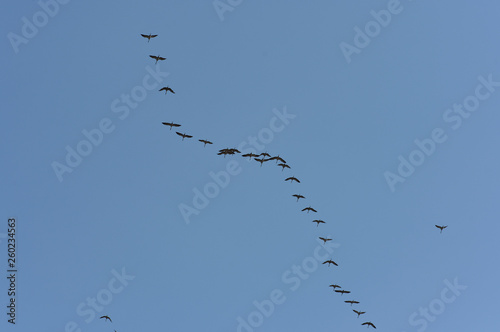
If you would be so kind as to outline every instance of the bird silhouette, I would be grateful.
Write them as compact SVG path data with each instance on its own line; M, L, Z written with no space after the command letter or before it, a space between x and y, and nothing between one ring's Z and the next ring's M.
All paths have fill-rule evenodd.
M182 140L184 140L184 138L192 138L193 136L185 134L185 133L176 132L176 134L182 137Z
M249 157L250 160L252 157L256 157L260 156L253 153L249 153L247 154L243 154L242 157Z
M163 87L160 89L158 90L161 91L165 91L165 94L169 93L167 92L169 91L173 93L174 95L175 93L172 89L167 86L168 87Z
M206 144L213 144L213 143L207 140L201 139L199 139L199 141L204 143L204 146L206 146Z
M279 161L284 164L286 164L286 161L278 155L278 156L271 157L270 159L272 160L276 160L276 163L278 163L278 161Z
M304 198L306 197L300 194L293 194L292 196L297 198L297 202L300 198L306 199Z
M358 316L357 316L359 319L359 316L367 312L358 311L353 309L354 312L357 313Z
M262 164L265 162L269 161L271 159L259 158L255 158L256 161L260 162L260 166L262 167Z
M316 222L317 224L317 228L321 222L322 223L324 224L325 222L322 220L314 220L311 222Z
M292 168L290 166L286 164L281 163L277 165L282 167L282 171L286 168L290 168L288 169Z
M150 57L156 60L155 65L160 59L161 61L166 60L166 58L158 56L150 55Z
M352 307L352 304L359 304L359 302L357 301L350 300L348 301L343 301L346 303L350 303Z
M148 44L150 40L150 39L158 36L156 35L148 34L150 35L141 34L141 36L148 39Z
M367 325L368 328L371 326L376 329L375 325L373 323L369 322L365 322L360 325Z
M345 292L346 293L349 294L350 292L351 291L341 290L335 290L335 292L340 293L341 293L342 296Z
M341 286L335 284L332 284L328 286L333 288L334 291L335 289L336 288L340 288Z
M100 319L104 319L103 318L106 320L104 321L109 320L111 323L112 321L109 316L105 315L103 316L101 316Z
M310 207L307 207L301 210L303 211L307 211L308 214L309 212L310 211L317 212L315 209L309 206Z
M170 126L170 131L172 128L173 127L178 127L182 126L180 124L176 124L172 122L171 123L163 122L161 123L164 125Z
M328 260L322 263L323 264L329 263L328 264L329 267L331 263L332 264L336 266L338 266L338 264L332 260L330 260L332 259Z
M267 157L271 158L269 157L271 157L270 154L269 154L266 152L262 153L261 152L260 156Z
M292 176L293 177L288 177L288 178L284 180L286 181L290 181L292 183L294 181L295 181L299 183L301 182L296 178Z
M447 226L448 225L444 226L440 226L436 225L434 226L440 229L440 233L442 233L442 230L446 228Z
M333 239L320 237L318 238L321 239L325 244L327 241L331 241Z

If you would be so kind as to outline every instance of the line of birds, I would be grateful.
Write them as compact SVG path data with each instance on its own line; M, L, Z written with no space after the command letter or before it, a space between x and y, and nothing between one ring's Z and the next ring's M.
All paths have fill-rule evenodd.
M283 158L278 155L276 156L272 156L266 152L258 154L252 153L243 154L242 157L252 159L260 163L261 168L264 163L275 159L277 166L282 167L282 172L285 168L292 169ZM219 150L217 154L226 157L226 155L242 154L237 148L225 148ZM328 286L333 288L334 292L342 294L349 294L352 292L342 289L338 284L332 284ZM170 122L162 122L163 125L170 127L170 131L174 127L176 128L181 127L181 124ZM183 139L181 140L192 138L194 136L176 131L175 133ZM141 36L147 39L149 44L151 39L156 37L159 35L147 34L141 34ZM165 57L151 55L149 56L155 60L155 64L159 61L167 60ZM285 178L285 181L300 183L300 180L293 176ZM213 144L213 142L206 139L198 139L204 146ZM169 87L167 86L162 88L158 91L165 91L166 95L169 91L174 94L176 93ZM376 327L371 321L367 321L360 324L364 326L376 328ZM300 194L293 194L292 196L296 198L296 203L301 199L306 199L306 197ZM316 219L311 222L316 223L317 228L321 224L326 224L325 220ZM302 211L318 213L315 209L309 206L302 209ZM322 263L323 264L338 266L336 262L330 259ZM354 313L356 313L358 318L362 315L366 313L366 311L360 311L352 309ZM358 301L350 300L343 301L351 305L361 303ZM322 237L318 237L325 244L333 239ZM447 226L434 225L442 232ZM103 318L111 320L108 316L104 316L100 317Z

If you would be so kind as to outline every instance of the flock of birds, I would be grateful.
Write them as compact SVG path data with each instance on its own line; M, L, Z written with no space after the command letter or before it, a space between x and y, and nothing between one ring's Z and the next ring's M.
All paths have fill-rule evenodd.
M283 158L278 155L276 156L272 156L266 152L258 154L250 153L240 155L243 157L252 159L260 163L261 168L263 163L275 160L278 167L282 167L282 172L285 168L289 169L291 168ZM239 150L235 148L225 148L218 151L217 155L229 155L242 154ZM342 295L351 293L350 291L343 289L340 285L332 284L328 287L332 287L333 291ZM173 122L162 122L162 124L170 127L170 131L174 127L181 127L181 125ZM193 136L176 131L176 134L182 137L182 142L185 139L193 138ZM141 36L147 39L149 44L151 39L157 37L157 35L149 34L141 34ZM155 60L155 62L166 60L166 57L151 55L149 56ZM285 181L300 183L300 180L293 176L285 178ZM361 325L376 329L376 326L370 321L365 321ZM214 143L206 139L198 139L198 141L204 144L204 146L213 144ZM169 91L174 94L176 93L173 90L167 86L162 88L158 91L165 91L166 95ZM302 211L318 213L315 209L309 206L302 209ZM361 302L354 300L346 300L345 303L350 304L350 306L357 305ZM326 222L320 219L316 219L311 222L316 223L316 228L321 224L326 224ZM358 318L362 315L366 314L366 311L352 310ZM338 266L336 262L330 259L322 263L323 264ZM301 194L294 194L291 196L295 197L297 202L301 199L307 198ZM331 238L319 237L319 239L325 243L332 240ZM440 234L447 226L434 225L439 229L440 229ZM101 319L112 321L108 316L102 316Z

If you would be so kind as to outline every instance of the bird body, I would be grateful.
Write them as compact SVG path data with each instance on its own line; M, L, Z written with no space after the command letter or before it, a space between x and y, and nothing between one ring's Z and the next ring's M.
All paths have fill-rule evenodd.
M317 224L318 227L320 223L324 223L322 224L326 223L322 220L314 220L311 222L316 222Z
M305 199L306 198L302 195L298 194L293 194L292 196L297 198L297 201L301 198Z
M346 303L350 303L352 307L352 304L359 304L359 302L357 301L350 300L348 301L343 301Z
M321 239L325 244L327 241L331 241L333 239L320 237L318 238Z
M109 316L105 315L103 316L101 316L100 319L104 319L103 318L106 320L109 320L111 323L112 321Z
M346 293L349 294L350 292L351 291L341 290L335 290L335 292L340 293L341 293L342 296L345 292Z
M367 312L358 311L353 309L354 312L357 313L358 317L358 319L360 315L365 313Z
M370 327L371 326L376 329L375 325L373 323L369 322L365 322L360 325L367 325L367 327Z
M283 163L281 163L277 165L282 167L282 171L286 168L292 168L288 165Z
M330 285L328 286L333 288L334 291L335 289L336 288L340 288L340 286L335 284Z
M252 157L256 157L260 156L253 153L249 153L247 154L243 154L242 157L249 157L250 160Z
M284 180L286 181L290 181L292 183L293 181L297 181L295 182L300 183L300 181L296 178L292 176L293 177L288 177L288 178Z
M447 227L449 226L445 225L447 226L442 226L436 225L434 226L440 229L440 233L442 233L442 230L446 228Z
M148 34L150 35L141 34L141 36L147 39L148 39L148 44L150 40L152 38L154 38L158 36L156 35Z
M158 90L161 91L165 91L165 94L169 93L167 92L169 91L174 94L176 93L172 90L172 89L167 86L168 87L163 87L160 89Z
M176 132L176 134L182 137L182 140L184 140L184 138L192 138L193 136L185 134L185 133Z
M206 146L206 144L213 144L213 143L207 140L201 139L199 139L199 141L204 143L204 146Z
M328 260L322 263L323 264L327 264L327 262L329 267L331 265L329 264L334 264L332 265L338 266L338 264L332 260L330 260L332 259Z
M317 212L315 209L309 206L310 207L307 207L301 210L303 211L307 211L308 214L309 212L310 211Z
M150 55L150 57L156 60L155 65L159 60L162 61L167 59L163 57L162 57L158 55L159 56Z
M178 127L182 126L180 124L176 124L172 122L171 123L163 122L161 123L164 125L170 126L170 131L172 128L173 127Z

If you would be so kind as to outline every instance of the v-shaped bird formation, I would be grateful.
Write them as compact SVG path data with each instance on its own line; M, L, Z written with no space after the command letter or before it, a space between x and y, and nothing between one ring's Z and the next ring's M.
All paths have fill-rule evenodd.
M275 165L281 167L282 171L292 168L287 163L280 155L272 156L268 152L264 152L259 154L251 153L242 154L241 157L252 159L260 163L260 168L265 163L272 160L276 161ZM235 148L225 148L218 150L217 155L221 155L223 156L241 154L241 152ZM336 284L329 285L335 292L341 295L352 293L347 290ZM292 183L302 183L299 179L294 176L289 176L283 180ZM162 122L162 124L170 127L170 131L174 127L181 127L181 124L170 122ZM155 60L155 65L159 61L163 61L167 59L158 55L150 55L148 56ZM203 147L214 144L213 142L203 138L199 138L198 141L203 143ZM176 131L175 133L182 138L182 142L186 138L192 138L194 136ZM149 44L151 40L159 35L147 34L141 34L141 36L147 39ZM160 92L164 91L165 95L169 92L176 94L169 86L160 88ZM323 264L333 265L334 267L338 267L337 263L331 259L324 261ZM357 305L361 302L354 300L345 300L344 302L352 307L355 303ZM370 320L361 324L362 325L376 329L375 325ZM316 213L319 212L310 206L309 206L302 209L301 211L312 212ZM293 194L292 196L296 198L296 203L301 199L306 199L306 197L301 194ZM311 221L316 224L316 228L321 224L326 224L326 222L320 219L316 219ZM366 314L366 311L351 310L356 314L358 318L362 315ZM323 237L318 238L325 243L332 240L331 238ZM434 225L442 232L447 226ZM108 316L101 316L106 320L112 321Z

